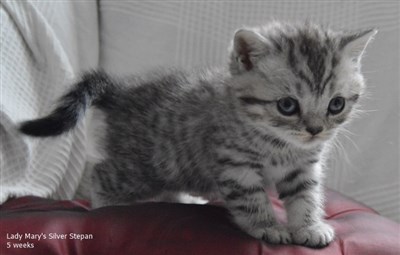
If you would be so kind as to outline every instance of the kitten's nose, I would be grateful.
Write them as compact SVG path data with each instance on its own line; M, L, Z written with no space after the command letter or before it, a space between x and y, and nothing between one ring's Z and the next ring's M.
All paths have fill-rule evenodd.
M323 127L321 126L309 126L311 127L306 127L306 131L310 133L311 135L315 135L319 133L323 130Z

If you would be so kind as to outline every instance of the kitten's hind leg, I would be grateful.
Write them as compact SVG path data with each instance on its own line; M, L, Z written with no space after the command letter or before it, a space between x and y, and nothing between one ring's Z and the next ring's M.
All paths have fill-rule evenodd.
M125 169L109 161L105 161L95 165L92 172L92 189L91 193L92 201L92 207L95 208L113 205L128 205L149 200L159 195L161 189L150 185L149 184L153 183L149 180L146 182L140 180L137 175L127 172L132 170Z

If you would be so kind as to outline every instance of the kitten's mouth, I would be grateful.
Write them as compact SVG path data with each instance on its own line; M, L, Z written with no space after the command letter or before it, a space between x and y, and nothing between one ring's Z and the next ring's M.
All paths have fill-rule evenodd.
M288 133L283 137L290 143L299 147L307 148L311 148L312 147L317 146L327 141L331 138L331 133L329 132L322 132L318 134L314 135L308 134L310 133L295 131L293 131Z
M317 140L321 140L321 137L319 136L309 136L306 138L306 142L312 142Z
M304 144L309 145L314 143L318 141L319 140L318 137L312 136L303 136L305 137L301 137L299 140Z
M326 141L329 140L330 136L328 135L308 135L303 138L303 142L306 144L308 144L321 143Z
M311 145L325 141L327 138L326 136L316 135L297 134L296 134L293 135L302 143L306 145Z

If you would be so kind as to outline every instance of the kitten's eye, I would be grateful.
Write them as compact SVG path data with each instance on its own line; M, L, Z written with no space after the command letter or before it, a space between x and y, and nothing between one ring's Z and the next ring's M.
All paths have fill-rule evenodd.
M280 113L286 116L290 116L298 112L299 110L299 106L298 101L290 97L286 97L286 98L279 99L277 102L277 107Z
M340 113L344 108L345 104L345 100L344 98L339 96L340 97L336 97L331 100L328 107L328 112L334 115Z

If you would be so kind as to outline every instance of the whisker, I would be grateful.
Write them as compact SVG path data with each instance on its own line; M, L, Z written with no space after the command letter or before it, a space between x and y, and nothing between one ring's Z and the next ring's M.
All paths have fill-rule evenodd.
M348 140L354 147L357 151L357 152L361 152L361 151L358 145L352 140L348 134L347 135L345 131L344 133L343 131L342 136ZM350 132L347 130L346 130L346 131ZM351 135L351 132L350 133Z

